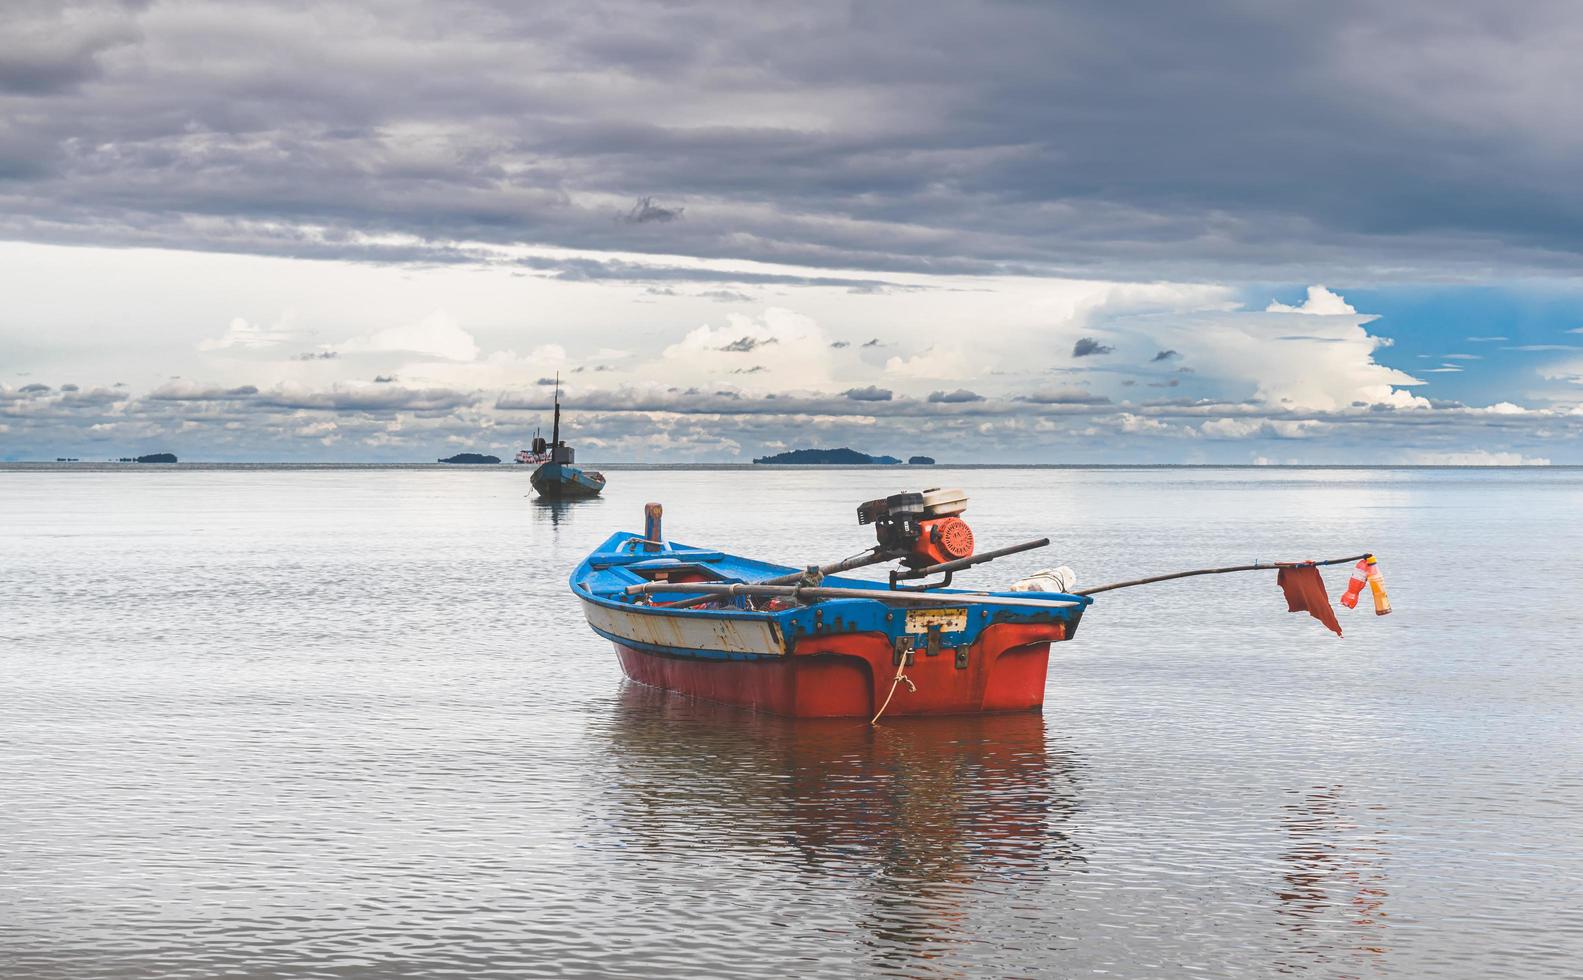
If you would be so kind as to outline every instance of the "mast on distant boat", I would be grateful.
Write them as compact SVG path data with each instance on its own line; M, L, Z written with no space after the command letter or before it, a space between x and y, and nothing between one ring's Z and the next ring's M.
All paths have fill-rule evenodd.
M554 409L552 435L551 446L554 448L560 448L562 444L559 437L560 415L559 388L559 376L557 371L555 376Z
M549 448L550 456L550 462L569 466L575 464L575 452L562 441L560 437L561 411L559 381L558 371L555 378L554 410L552 432L552 437Z

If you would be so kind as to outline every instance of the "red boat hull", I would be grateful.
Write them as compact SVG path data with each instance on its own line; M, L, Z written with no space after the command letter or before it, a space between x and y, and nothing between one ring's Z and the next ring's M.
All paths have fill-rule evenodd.
M793 717L873 717L889 694L898 668L891 644L882 633L845 633L800 638L792 655L754 660L730 660L670 655L614 643L624 672L635 681L695 697ZM995 624L984 629L962 658L956 648L944 647L933 657L921 649L912 652L904 673L916 690L898 684L885 716L949 715L1039 710L1043 704L1050 643L1066 639L1066 626L1061 623Z

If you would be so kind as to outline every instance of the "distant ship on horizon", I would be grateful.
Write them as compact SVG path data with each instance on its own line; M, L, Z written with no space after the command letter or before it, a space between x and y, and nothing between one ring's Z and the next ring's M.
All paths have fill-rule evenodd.
M515 455L514 460L516 464L537 466L552 461L552 454L547 450L547 445L540 435L540 430L536 429L534 438L529 449L519 449Z

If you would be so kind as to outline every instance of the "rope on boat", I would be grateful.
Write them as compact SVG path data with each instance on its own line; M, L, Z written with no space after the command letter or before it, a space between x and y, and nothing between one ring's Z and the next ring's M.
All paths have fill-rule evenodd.
M887 708L893 697L900 682L905 681L908 685L910 692L916 693L916 687L912 680L904 675L904 671L906 663L906 654L899 659L897 672L888 695L876 714L871 720L870 725L875 725Z

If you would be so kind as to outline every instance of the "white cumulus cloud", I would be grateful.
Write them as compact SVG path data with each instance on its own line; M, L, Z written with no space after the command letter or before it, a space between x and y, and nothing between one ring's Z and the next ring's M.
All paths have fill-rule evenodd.
M653 380L681 384L720 384L759 389L803 389L826 387L833 383L830 339L813 318L784 308L770 307L758 318L731 313L723 326L700 325L686 334L680 341L665 348Z
M1322 285L1308 286L1306 300L1302 304L1294 306L1273 301L1267 306L1265 312L1278 313L1293 313L1328 316L1356 314L1357 310L1342 297Z
M236 317L231 320L225 332L218 338L206 338L198 343L198 350L207 352L232 348L261 349L279 345L295 336L289 325L290 315L267 327L261 324L253 323L241 317Z
M910 357L893 356L887 360L885 367L886 374L909 379L954 379L971 377L981 372L982 366L979 359L957 347L947 346L934 346Z
M436 310L420 321L377 331L361 337L354 338L331 348L341 353L377 353L382 352L418 354L459 362L471 361L477 358L480 350L472 335L462 328L454 318L443 310Z
M1297 308L1274 303L1264 311L1211 312L1180 315L1164 320L1152 317L1111 326L1146 335L1156 349L1177 350L1200 382L1218 385L1224 397L1249 397L1279 409L1342 410L1359 404L1386 404L1398 408L1429 408L1428 400L1403 389L1425 382L1374 360L1375 351L1389 345L1389 339L1372 335L1364 327L1375 317L1358 313L1344 299L1319 285L1309 289L1309 300Z
M1311 419L1285 420L1219 418L1205 421L1198 428L1203 435L1213 438L1234 439L1257 437L1287 439L1306 438L1317 434L1328 428L1328 423Z

